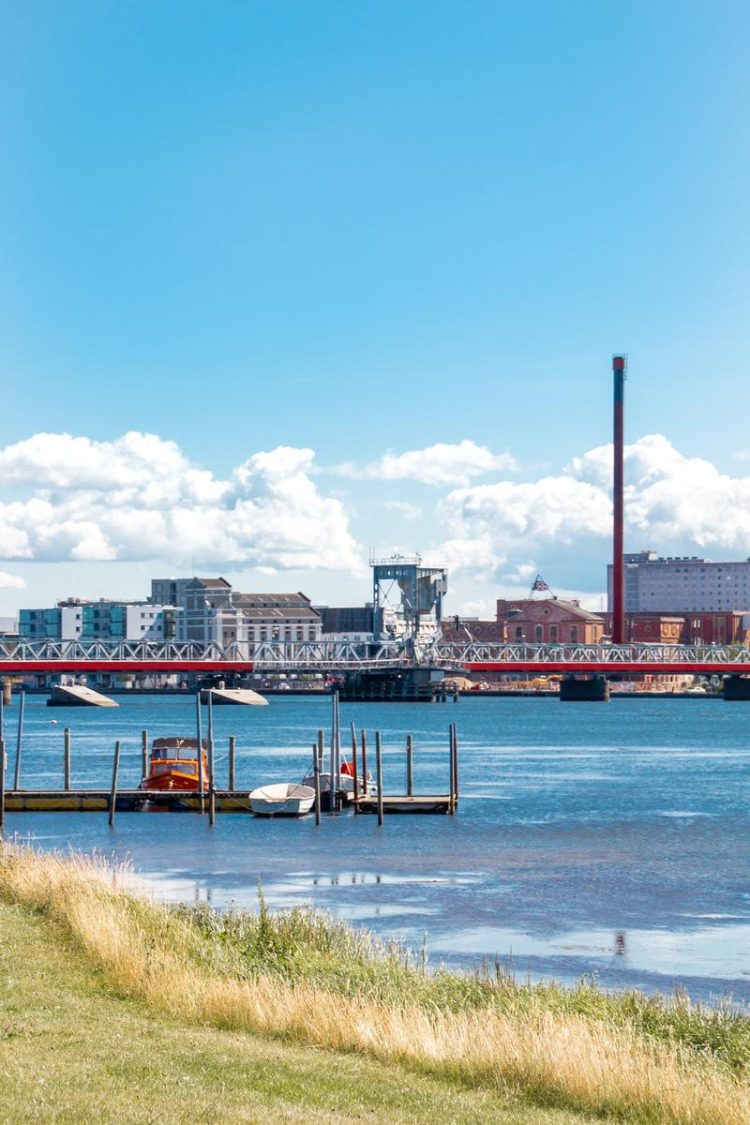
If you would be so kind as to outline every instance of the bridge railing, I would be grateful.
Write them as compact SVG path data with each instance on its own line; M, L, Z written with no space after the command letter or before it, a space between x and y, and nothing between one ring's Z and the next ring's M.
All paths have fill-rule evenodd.
M651 664L655 666L667 664L702 665L706 664L723 665L750 664L750 649L743 646L693 645L634 643L623 645L499 643L477 642L449 642L439 641L432 648L432 654L437 662L446 661L467 665L482 664L533 664L554 666L567 665L610 665L614 668L636 664Z
M303 642L268 641L252 645L243 641L230 643L121 641L117 642L43 641L18 640L0 643L0 661L19 666L36 663L58 664L132 663L141 667L204 663L229 669L234 665L264 671L324 671L427 667L457 670L472 666L525 667L560 669L594 666L626 670L631 666L658 666L712 667L720 673L722 666L750 667L750 649L743 646L642 644L612 645L550 644L437 641L429 645L404 645L398 642L307 641Z

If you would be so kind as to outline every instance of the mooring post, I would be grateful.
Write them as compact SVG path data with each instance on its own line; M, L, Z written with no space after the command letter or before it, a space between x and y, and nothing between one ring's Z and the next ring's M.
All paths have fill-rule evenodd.
M455 810L455 798L454 783L455 779L454 758L453 726L452 722L449 727L449 795L448 810L451 815Z
M71 735L70 728L65 727L64 730L64 789L68 792L71 788Z
M148 730L142 730L142 778L145 779L148 775Z
M235 790L235 756L236 752L235 741L235 736L229 736L229 757L228 780L228 788L231 793Z
M325 754L324 745L324 731L319 729L317 733L317 751L318 769L319 773L324 773L324 758ZM332 773L329 773L329 788L328 792L329 812L332 806L330 802L331 796L330 781L331 783ZM323 791L323 786L321 781L321 795Z
M320 764L319 743L314 743L313 748L314 778L315 800L315 822L318 827L321 822L321 794L320 771Z
M109 826L113 827L115 820L118 778L120 754L120 742L118 739L115 744L111 792L110 796L109 819Z
M196 718L198 753L199 802L199 812L202 816L205 810L204 805L204 798L205 784L203 760L202 720L201 701L201 693L199 688L196 692Z
M378 826L383 826L383 797L382 774L382 757L381 734L378 730L376 733L376 768L377 790L377 810Z
M454 802L454 810L459 801L459 781L458 750L457 723L453 722L453 772Z
M367 797L368 789L367 758L367 746L366 731L363 729L361 736L362 766L362 777L363 797Z
M21 691L19 702L18 730L17 735L16 755L14 777L14 784L13 788L17 791L20 787L20 777L22 746L23 728L25 705L25 691Z
M208 698L208 763L209 813L209 826L214 828L216 815L215 800L214 769L214 745L213 712L212 691L209 689Z
M406 789L408 797L413 795L413 736L409 733L406 740Z
M352 721L351 726L352 756L353 790L354 806L355 813L359 813L359 782L357 764L357 741L355 725Z
M5 790L6 764L5 743L3 738L0 738L0 838L4 833L5 805Z

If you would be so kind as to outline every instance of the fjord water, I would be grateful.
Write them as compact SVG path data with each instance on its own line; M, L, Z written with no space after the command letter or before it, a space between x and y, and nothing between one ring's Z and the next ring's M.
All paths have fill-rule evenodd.
M383 733L385 791L405 791L405 734L415 739L415 792L438 793L448 790L448 723L459 724L461 799L457 816L391 816L379 830L374 816L326 816L318 829L313 820L260 820L244 815L220 815L213 831L205 818L177 813L119 813L113 830L102 813L8 814L5 831L45 848L94 852L129 862L161 898L256 908L259 880L271 905L316 904L349 921L426 948L431 962L465 966L500 957L519 973L570 981L592 973L606 986L668 991L679 985L695 997L712 1001L728 995L750 1006L750 704L695 698L615 699L609 704L562 704L555 698L470 698L443 705L349 704L341 707L345 741L348 724ZM119 709L52 709L38 696L27 701L21 787L62 788L64 725L72 728L73 788L109 786L114 739L122 739L121 787L136 786L140 778L140 736L192 735L196 727L194 698L119 697ZM215 707L218 785L226 781L228 735L237 736L237 787L302 778L317 729L329 725L330 699L280 695L265 708ZM5 711L10 780L14 769L16 705Z

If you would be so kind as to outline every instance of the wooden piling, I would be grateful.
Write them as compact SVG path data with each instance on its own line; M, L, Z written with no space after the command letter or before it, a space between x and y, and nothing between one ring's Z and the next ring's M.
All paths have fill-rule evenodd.
M110 797L108 822L110 827L114 826L116 806L120 753L120 748L121 744L118 739L115 744L111 792Z
M409 733L406 740L406 791L408 796L413 796L413 736Z
M68 792L71 788L71 734L70 729L66 727L64 730L64 789Z
M318 827L321 822L321 794L320 771L320 764L319 743L313 744L314 778L315 800L314 806L315 808L315 822ZM320 734L322 738L322 732Z
M141 746L142 756L142 778L145 779L148 775L148 730L142 730L142 742Z
M352 756L353 788L354 806L355 813L359 812L358 802L359 794L359 784L357 764L357 742L355 725L352 721L351 726Z
M0 838L4 833L5 808L6 766L5 742L4 738L0 738Z
M362 767L363 787L363 797L366 797L368 792L367 756L367 746L366 731L363 729L361 736Z
M202 717L201 704L201 694L199 689L196 693L196 722L198 747L199 811L202 816L205 811L204 803L205 787L205 783L203 763Z
M454 803L454 810L459 801L459 781L458 750L457 724L454 721L453 726L453 781Z
M216 808L214 774L214 744L213 713L212 692L209 690L208 697L208 777L209 800L208 804L209 820L210 827L214 827L216 822Z
M379 828L383 825L383 797L382 774L382 759L381 736L381 732L376 732L376 767L377 789L377 815Z
M234 792L235 788L235 757L236 753L235 740L235 736L229 736L229 756L228 779L228 788L230 792Z
M450 724L449 729L449 795L448 812L452 815L455 811L455 798L454 781L455 781L454 756L453 724Z
M20 787L20 777L22 746L23 729L25 705L25 691L20 692L16 753L13 790L18 790Z

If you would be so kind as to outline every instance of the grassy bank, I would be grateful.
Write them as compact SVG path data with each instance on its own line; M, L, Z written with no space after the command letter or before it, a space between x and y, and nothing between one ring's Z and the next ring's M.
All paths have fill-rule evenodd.
M228 1035L233 1045L280 1052L280 1060L313 1047L319 1075L337 1076L340 1068L376 1068L375 1089L390 1075L406 1095L431 1082L441 1097L465 1100L439 1114L445 1121L497 1120L540 1122L581 1120L590 1115L647 1122L748 1123L748 1022L680 1004L672 1008L640 996L609 997L589 987L571 991L520 986L506 977L428 976L402 955L316 915L299 910L286 915L220 916L207 911L168 909L114 888L112 873L87 861L41 856L29 850L5 847L0 855L0 898L32 927L48 926L86 957L87 972L117 991L118 1003L139 1005L159 1029L176 1028L176 1035ZM369 1115L385 1120L421 1120L436 1113L426 1099L424 1116L396 1116L396 1107L370 1106ZM321 1067L322 1050L342 1053ZM324 1100L316 1103L323 1114L333 1109ZM491 1099L491 1105L471 1106L474 1099ZM358 1083L343 1081L340 1085L351 1093Z

